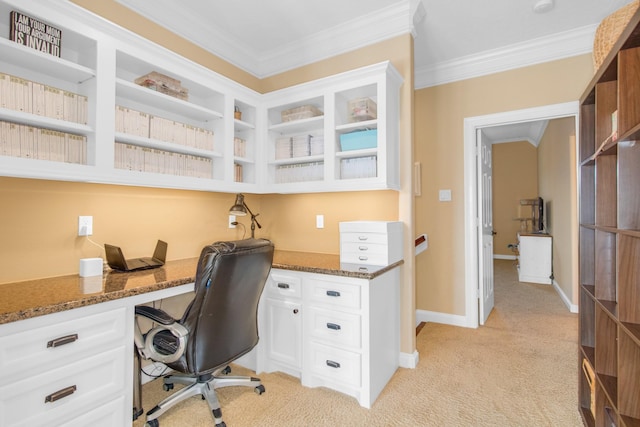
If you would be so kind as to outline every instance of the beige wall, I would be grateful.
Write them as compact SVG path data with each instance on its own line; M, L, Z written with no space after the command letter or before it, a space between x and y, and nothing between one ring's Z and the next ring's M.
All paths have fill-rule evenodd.
M494 255L516 256L506 245L516 243L521 224L516 218L530 216L530 209L522 209L519 204L520 199L525 199L538 197L538 173L537 148L527 141L492 144L493 215L494 231L498 233L494 237Z
M429 249L416 258L416 309L432 311L465 316L464 246L464 155L463 124L465 118L578 100L592 76L592 62L590 54L575 57L434 87L418 90L415 95L415 159L422 163L422 195L416 198L416 233L426 232L429 236ZM438 202L438 189L452 189L452 202Z
M575 121L573 117L551 120L538 148L539 193L548 208L545 220L548 231L553 237L553 267L554 279L567 297L571 299L573 303L577 305L577 287L572 286L578 281L577 267L577 201L575 139Z

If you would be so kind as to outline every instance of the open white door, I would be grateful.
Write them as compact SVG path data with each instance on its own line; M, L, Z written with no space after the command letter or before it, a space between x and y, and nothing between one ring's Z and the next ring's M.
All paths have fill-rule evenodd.
M478 252L479 256L478 263L479 303L479 324L484 325L494 305L494 282L493 259L493 238L494 234L492 216L492 145L482 136L482 129L477 129L478 165L478 221L480 225L479 230L480 235L478 240L482 248Z

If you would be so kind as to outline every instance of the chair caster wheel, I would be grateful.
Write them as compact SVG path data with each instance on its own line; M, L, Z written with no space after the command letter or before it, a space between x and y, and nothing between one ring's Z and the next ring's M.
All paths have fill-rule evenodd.
M163 385L163 390L169 392L167 391L173 390L174 386L174 384L170 383L166 383L164 384Z
M221 372L221 374L225 375L229 375L227 374L231 373L231 369L230 366L226 366Z
M254 391L259 395L263 394L266 391L264 386L262 385L258 385L260 386L255 387Z
M226 423L224 421L220 423L215 425L215 427L226 427Z
M147 421L144 426L145 427L159 427L159 421L156 419L148 421Z

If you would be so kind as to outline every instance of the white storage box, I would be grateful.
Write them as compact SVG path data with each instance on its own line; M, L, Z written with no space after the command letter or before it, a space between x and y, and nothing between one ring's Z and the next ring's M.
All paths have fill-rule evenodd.
M384 266L392 264L403 259L403 229L402 222L396 221L353 221L339 223L340 237L340 263L375 265Z

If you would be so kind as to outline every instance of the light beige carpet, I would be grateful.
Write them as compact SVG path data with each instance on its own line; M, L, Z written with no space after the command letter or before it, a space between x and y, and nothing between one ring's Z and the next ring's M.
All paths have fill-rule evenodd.
M518 282L513 261L497 260L495 264L495 307L484 327L471 329L427 323L417 336L417 348L420 358L417 369L399 369L370 410L360 407L355 399L324 388L313 389L302 387L297 379L281 373L259 374L267 391L261 396L246 388L229 388L218 391L224 419L228 427L267 426L557 426L565 427L581 426L577 393L578 364L577 359L577 316L570 313L551 286ZM197 426L214 426L206 402L195 396L160 418L160 427ZM166 395L159 380L143 386L144 408L148 410ZM242 368L233 365L233 374L252 374ZM137 420L134 427L143 426L143 421Z

